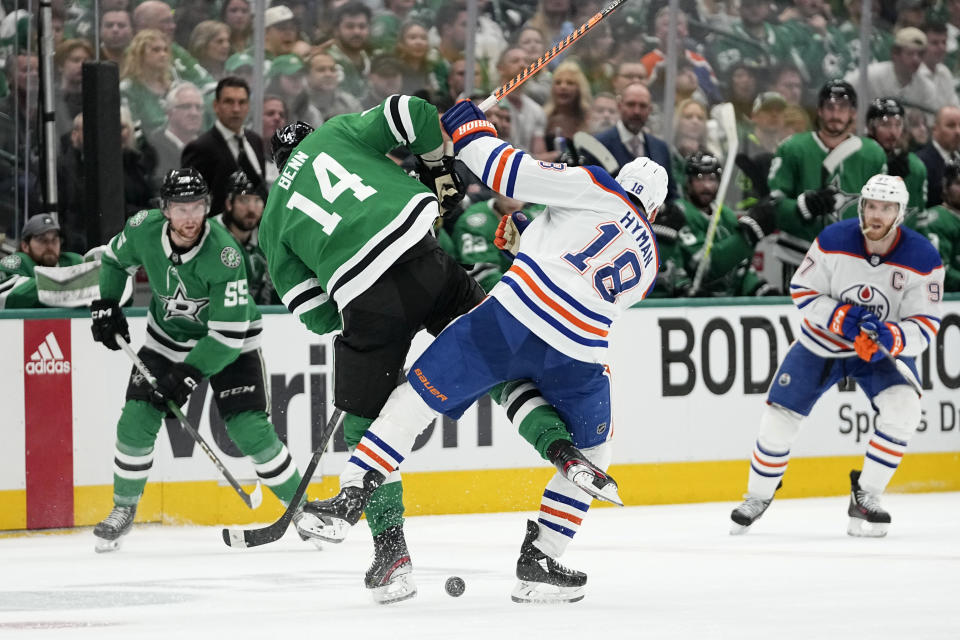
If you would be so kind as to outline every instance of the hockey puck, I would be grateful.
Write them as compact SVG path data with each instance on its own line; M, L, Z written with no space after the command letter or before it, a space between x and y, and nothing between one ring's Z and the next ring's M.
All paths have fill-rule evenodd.
M451 576L446 580L445 587L446 593L452 597L459 597L465 592L465 583L463 579L457 576Z

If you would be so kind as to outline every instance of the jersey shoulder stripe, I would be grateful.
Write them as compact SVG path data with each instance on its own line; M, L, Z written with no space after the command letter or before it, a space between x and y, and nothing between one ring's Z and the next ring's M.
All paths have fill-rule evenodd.
M861 231L859 218L850 218L827 226L818 236L816 241L822 252L829 253L847 254L855 257L866 258L864 247L864 239Z
M539 280L545 284L550 290L553 293L573 308L585 316L597 322L604 324L608 327L612 325L612 320L603 315L593 311L582 304L547 277L546 273L528 256L523 253L519 253L516 258L514 263L519 262L535 274Z

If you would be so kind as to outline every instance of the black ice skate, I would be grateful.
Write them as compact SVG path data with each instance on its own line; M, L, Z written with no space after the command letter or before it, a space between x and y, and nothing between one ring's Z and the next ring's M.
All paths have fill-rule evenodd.
M405 541L402 524L389 528L373 538L374 546L374 559L365 576L365 586L372 591L373 600L380 604L389 604L413 598L417 593L416 586L412 578L412 563Z
M94 534L97 539L95 550L98 553L111 552L119 549L122 537L130 531L135 517L137 506L114 506L110 514L94 528Z
M303 512L319 518L324 522L324 527L315 531L317 539L338 543L344 540L350 528L358 522L364 511L366 505L374 491L384 482L385 476L373 470L366 472L363 478L363 486L359 487L350 486L341 488L340 492L332 498L325 500L315 500L306 502L303 507Z
M539 534L539 524L528 519L526 534L517 564L516 574L519 581L512 593L511 598L516 603L551 603L576 602L583 599L587 577L585 573L567 568L544 553L533 544Z
M731 513L732 524L730 530L730 535L740 535L746 533L750 528L754 522L760 518L772 502L773 498L765 499L747 494L745 494L743 503L734 509ZM779 490L782 486L782 480L775 490Z
M850 518L847 531L848 535L859 537L882 537L886 535L891 521L891 515L883 509L880 503L879 495L868 492L859 486L860 470L850 470L851 494L848 512Z
M614 479L589 461L570 441L562 440L557 440L548 447L547 456L564 477L593 497L602 500L621 506L623 503L618 493L618 485Z

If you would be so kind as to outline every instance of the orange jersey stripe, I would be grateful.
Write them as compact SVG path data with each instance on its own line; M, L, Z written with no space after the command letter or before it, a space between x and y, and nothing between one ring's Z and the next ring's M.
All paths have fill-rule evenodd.
M552 508L541 504L540 511L569 521L577 525L582 524L582 518L577 517L567 513Z
M934 324L928 319L924 317L920 316L910 316L909 319L922 323L935 335L938 335L938 330Z
M829 335L813 326L809 321L805 319L804 321L808 328L822 338L833 344L846 350L851 350L851 347L836 340L830 337Z
M360 442L356 448L369 456L384 468L388 473L394 470L393 466L381 457L375 452L370 449Z
M754 457L757 462L766 467L771 467L775 468L780 467L784 467L789 463L787 462L777 463L773 463L762 460L756 455L756 452L753 453Z
M885 447L879 444L875 441L871 439L870 445L875 448L888 454L898 457L903 457L904 454L902 452L898 452Z
M538 298L572 324L585 331L604 338L608 335L608 331L590 325L576 317L561 306L546 294L542 290L533 280L533 279L515 264L507 271L516 275L524 281Z
M510 157L515 153L516 149L512 147L503 152L496 170L492 187L493 190L499 192L502 178L506 164Z
M805 292L791 293L791 297L795 299L807 296L814 295L819 295L819 292L815 291L807 291Z

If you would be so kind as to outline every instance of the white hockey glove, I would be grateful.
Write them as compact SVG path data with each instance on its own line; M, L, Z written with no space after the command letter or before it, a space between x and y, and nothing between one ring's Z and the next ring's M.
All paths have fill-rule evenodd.
M499 224L495 236L494 243L497 248L506 253L512 258L517 255L519 247L521 234L525 228L529 225L530 221L522 212L516 211L509 215L504 215Z

